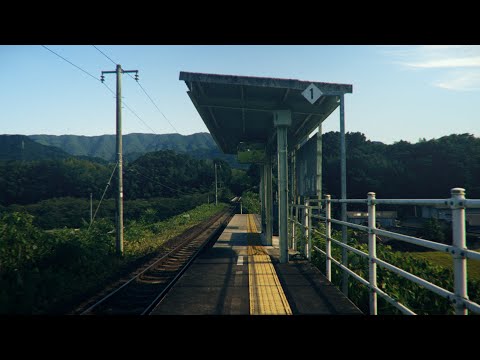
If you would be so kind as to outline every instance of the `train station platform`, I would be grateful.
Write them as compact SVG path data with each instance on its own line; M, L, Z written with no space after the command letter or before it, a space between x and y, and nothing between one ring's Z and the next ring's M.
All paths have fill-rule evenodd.
M311 315L361 315L361 311L332 284L318 270L305 260L290 260L288 264L280 264L278 260L279 250L274 240L273 246L264 246L261 241L258 216L249 214L236 214L212 247L205 249L190 266L165 297L154 309L151 315Z

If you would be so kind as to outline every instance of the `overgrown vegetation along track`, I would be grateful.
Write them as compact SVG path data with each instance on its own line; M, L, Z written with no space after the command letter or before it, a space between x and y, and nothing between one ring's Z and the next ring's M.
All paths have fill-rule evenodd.
M75 310L72 314L89 315L144 315L150 313L156 305L160 301L197 255L207 244L219 235L234 214L235 204L210 219L189 229L184 233L169 240L160 253L143 266L139 268L128 278L123 279L116 284L106 289L100 294Z

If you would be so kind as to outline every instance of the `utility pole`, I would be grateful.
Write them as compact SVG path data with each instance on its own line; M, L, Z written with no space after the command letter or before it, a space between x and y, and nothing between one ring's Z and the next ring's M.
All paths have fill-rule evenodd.
M218 198L217 181L217 165L215 162L214 166L215 164L215 204L217 207L218 203Z
M118 255L123 255L123 170L122 147L122 135L121 102L121 77L122 73L135 73L135 80L138 81L138 70L123 70L120 64L117 64L115 71L102 71L101 80L103 84L104 78L103 74L116 73L116 147L118 170L117 192L116 201L116 250Z

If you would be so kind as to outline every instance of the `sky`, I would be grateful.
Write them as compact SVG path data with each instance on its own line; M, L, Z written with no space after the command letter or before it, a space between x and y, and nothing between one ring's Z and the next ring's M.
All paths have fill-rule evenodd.
M123 108L123 133L179 133L184 135L208 131L186 93L187 87L179 78L179 71L285 78L313 81L353 84L353 93L345 95L346 132L362 132L370 140L390 144L402 140L414 143L423 138L428 140L455 133L470 133L480 138L480 46L362 45L295 45L289 46L265 45L216 45L212 46L194 45L94 45L126 70L138 70L140 83L157 106L156 108L135 81L125 74L122 79L122 99L136 115ZM103 84L39 45L0 45L0 134L70 134L90 136L115 133L115 98ZM45 45L49 48L98 79L103 71L114 71L116 66L92 45ZM323 132L339 131L339 115L338 109L323 122ZM115 74L105 74L105 84L115 91Z

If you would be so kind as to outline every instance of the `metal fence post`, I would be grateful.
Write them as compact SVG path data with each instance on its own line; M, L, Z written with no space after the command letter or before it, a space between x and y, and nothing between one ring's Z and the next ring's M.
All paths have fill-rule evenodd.
M377 280L376 265L375 261L376 257L376 236L372 230L376 228L376 209L375 204L371 202L376 198L375 192L369 192L367 196L368 212L368 242L369 264L369 282L373 287L377 287ZM377 315L377 294L374 289L370 289L369 294L369 301L370 315Z
M331 215L331 196L329 195L325 195L326 201L326 276L329 281L331 281L331 240L330 242L331 234L331 221L330 223Z
M466 259L463 252L466 248L465 210L465 189L461 188L453 188L451 191L451 195L450 206L452 210L452 233L454 250L452 251L454 266L454 292L456 296L454 300L455 314L458 315L467 315L468 311L459 298L468 299L467 290L467 266Z

